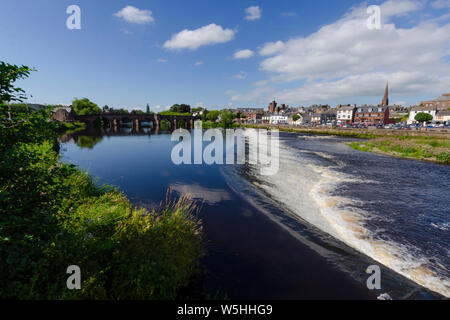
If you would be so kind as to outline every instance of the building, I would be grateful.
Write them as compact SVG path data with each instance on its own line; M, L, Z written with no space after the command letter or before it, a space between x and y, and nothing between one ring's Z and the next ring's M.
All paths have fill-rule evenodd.
M411 109L407 123L409 124L418 122L415 119L416 115L419 113L425 113L429 114L433 116L433 121L435 121L437 112L437 108L432 106L433 107L415 107Z
M378 125L384 125L389 123L389 106L361 106L356 109L354 122L359 124Z
M435 121L441 123L450 123L450 111L448 110L444 110L446 111L439 111L437 112L435 117Z
M444 93L439 97L434 100L426 101L421 102L421 105L425 107L430 107L435 108L438 110L444 110L448 108L450 108L450 93Z
M300 114L300 119L297 121L300 121L300 125L310 125L311 123L311 116L309 114L305 113L306 114Z
M352 124L354 121L355 113L356 109L357 109L355 104L355 106L351 106L347 105L348 106L341 106L337 108L337 115L336 119L339 124L343 123L346 124Z
M304 126L312 124L311 123L311 118L308 114L304 113L298 113L297 116L299 116L299 119L295 121L293 120L293 116L296 114L291 115L288 120L288 124L293 125L300 125Z
M388 84L387 82L384 95L383 99L381 103L381 106L389 106L389 98L388 93L389 91Z
M269 104L268 111L270 113L272 113L276 112L277 104L278 103L274 100Z
M321 124L328 125L332 124L336 124L337 118L337 114L336 109L331 109L327 111L322 113L321 116Z
M313 113L320 114L326 112L332 108L328 105L314 105L309 108L313 110Z
M248 123L259 124L263 122L263 120L264 112L256 112L248 115L247 118Z
M37 104L27 104L28 107L34 110L39 110L43 108L44 106L45 105Z
M320 125L321 123L321 113L313 113L311 116L311 124L316 125Z
M76 115L76 114L72 107L70 106L68 107L57 107L53 109L52 118L58 121L72 121Z
M288 124L288 116L286 115L274 114L270 116L270 124L278 125L281 124L281 125Z
M394 105L389 107L390 114L390 118L403 118L407 116L409 112L409 110L407 107L403 107L398 105Z

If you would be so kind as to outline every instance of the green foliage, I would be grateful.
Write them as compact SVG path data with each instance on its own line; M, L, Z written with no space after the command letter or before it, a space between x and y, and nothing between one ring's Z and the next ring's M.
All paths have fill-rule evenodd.
M77 145L81 148L93 149L93 147L97 144L102 141L103 137L101 136L79 136L76 141Z
M427 113L425 113L421 112L421 113L416 114L415 119L417 122L421 123L425 122L429 122L433 120L433 116Z
M76 99L72 102L72 106L77 115L84 115L101 114L102 110L96 104L92 102L87 98L83 98L81 99Z
M12 101L17 101L22 102L26 97L24 90L13 86L13 83L19 80L23 79L28 78L31 72L36 70L23 65L21 66L13 65L0 61L0 104Z
M199 112L205 109L201 107L195 107L197 108L192 108L191 111L191 113Z
M379 138L366 141L357 142L353 142L349 144L353 149L364 151L387 154L399 157L408 158L412 158L422 160L432 160L439 163L448 164L450 163L450 151L442 151L450 148L450 142L446 139L438 139L434 137L412 136L398 136L400 137Z
M159 213L133 207L126 197L110 187L99 188L86 173L81 172L74 166L60 162L55 146L59 128L58 123L50 120L50 108L28 113L14 112L10 120L4 105L0 111L0 299L176 299L181 288L187 285L197 268L199 259L202 255L201 229L193 213L195 209L189 199L183 198L176 203L168 203ZM82 290L70 290L66 289L67 267L74 264L80 266L82 273Z
M221 126L225 128L229 128L233 126L233 121L236 117L236 116L232 111L228 110L222 110L220 113L220 122Z
M190 113L191 111L191 106L186 104L180 104L182 105L176 104L170 108L171 113L172 112L177 113Z
M188 112L189 113L183 113L171 111L169 110L170 111L165 111L159 112L160 115L175 116L190 116L192 115Z
M31 113L26 112L10 112L12 120L8 120L9 114L5 107L0 107L0 152L2 152L10 147L19 143L41 143L48 140L56 141L58 134L58 124L53 121L49 121L52 107L46 107Z
M57 123L58 127L58 133L64 134L71 133L82 130L86 128L86 124L85 123L77 122L59 122Z
M111 108L110 111L110 113L117 114L129 114L129 111L128 110L123 108L117 109L115 109Z
M301 117L297 114L296 114L292 116L292 120L294 121L298 121L300 118Z
M214 111L209 111L206 115L206 119L209 121L217 121L220 115L220 111L216 110L212 110Z
M441 162L446 164L450 164L450 152L446 151L448 152L441 152L441 153L437 155L436 159Z
M14 104L9 104L9 106L8 106L10 111L15 114L20 113L28 113L33 111L27 104L23 103L12 103Z
M170 122L168 120L164 119L160 121L160 129L164 131L167 131L171 129L170 124Z

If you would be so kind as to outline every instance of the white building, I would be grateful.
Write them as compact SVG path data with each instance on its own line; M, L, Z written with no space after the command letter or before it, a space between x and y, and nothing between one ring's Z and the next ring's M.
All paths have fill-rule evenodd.
M271 115L270 118L270 124L276 124L274 125L283 124L287 124L288 122L288 116L284 115Z
M415 116L419 113L425 113L429 114L433 116L433 121L437 120L436 119L437 108L433 107L416 107L411 109L409 117L407 123L409 124L416 123Z
M356 108L351 106L344 106L337 109L337 119L336 117L337 123L344 123L351 124L353 121Z

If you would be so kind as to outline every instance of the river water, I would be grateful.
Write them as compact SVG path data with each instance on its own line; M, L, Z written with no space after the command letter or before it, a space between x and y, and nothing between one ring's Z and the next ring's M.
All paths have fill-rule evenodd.
M63 161L76 164L104 183L116 186L128 196L134 204L157 209L170 187L174 196L188 192L196 200L203 203L199 216L203 224L207 254L203 261L204 271L193 297L247 299L373 299L386 294L395 299L431 299L450 297L450 231L450 166L394 158L356 151L345 145L351 138L287 133L280 133L280 167L278 173L272 176L260 175L259 165L174 165L171 160L171 150L178 143L171 141L170 133L153 134L149 132L132 133L128 128L115 133L95 132L81 132L63 138L61 153ZM381 269L381 290L369 290L366 285L367 267L377 264Z

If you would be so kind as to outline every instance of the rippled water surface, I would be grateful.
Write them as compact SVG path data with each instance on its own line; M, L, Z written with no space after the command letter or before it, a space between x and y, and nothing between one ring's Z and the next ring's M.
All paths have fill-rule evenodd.
M441 165L381 156L352 150L345 143L351 140L334 137L280 133L280 170L276 176L261 176L257 165L210 166L206 165L173 165L170 158L171 150L176 143L170 141L170 134L155 135L147 133L134 134L123 132L109 136L91 132L65 137L62 152L62 160L77 164L99 179L101 183L116 185L136 204L156 208L164 198L169 187L177 194L188 193L204 204L200 216L203 222L208 253L204 263L206 271L202 280L202 290L213 296L224 296L232 298L290 299L309 298L374 298L385 292L395 298L439 298L434 292L450 297L449 219L450 167ZM382 266L382 290L369 291L366 286L366 268L374 263Z

